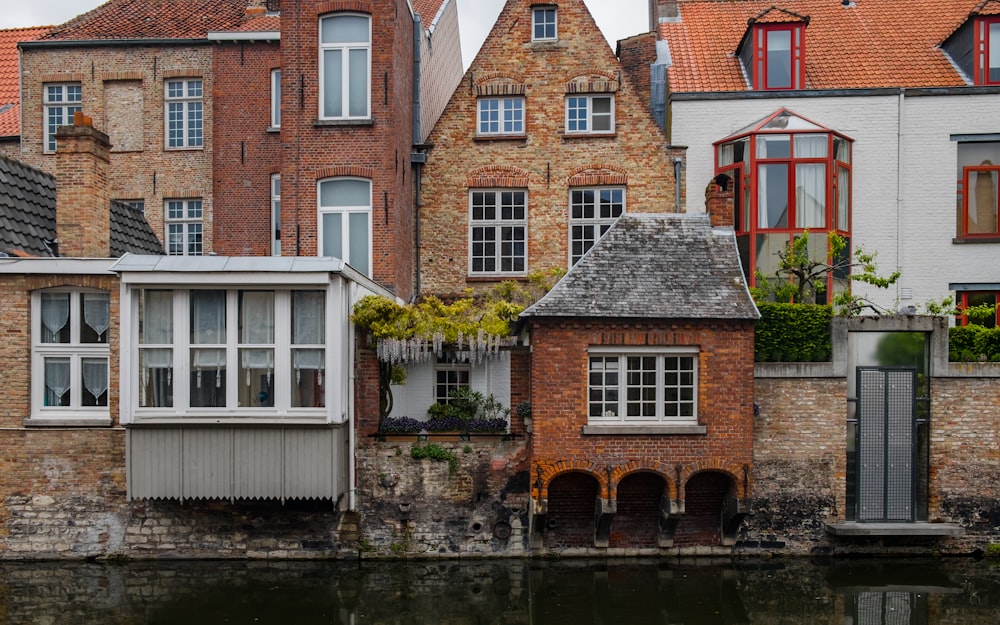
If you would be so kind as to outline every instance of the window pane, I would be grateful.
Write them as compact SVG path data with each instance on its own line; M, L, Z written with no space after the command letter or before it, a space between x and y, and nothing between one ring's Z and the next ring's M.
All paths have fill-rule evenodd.
M353 117L363 117L368 115L368 49L355 49L349 51L349 115Z
M794 148L796 158L826 158L828 149L828 135L824 134L800 134L794 136Z
M325 291L292 291L292 343L298 345L323 345L325 341Z
M851 195L850 190L850 171L842 167L838 169L837 207L838 211L837 222L837 228L846 232L849 228L850 200Z
M323 246L322 255L343 259L343 251L342 240L343 238L342 213L324 213L322 216L322 234Z
M369 214L365 213L351 212L348 217L349 231L349 264L364 275L370 275L369 259L370 251L368 225Z
M968 232L974 234L992 234L997 232L998 171L970 171L968 181Z
M240 366L238 394L238 406L243 407L274 407L273 379L274 357L273 349L239 349Z
M272 77L271 110L271 123L273 127L280 127L281 121L281 91L280 87L281 79L281 70L272 70Z
M323 55L323 69L324 73L323 80L323 116L328 118L343 117L343 69L342 65L343 51L339 50L324 50Z
M108 360L104 358L81 358L82 391L81 406L108 406Z
M760 164L758 168L758 205L759 221L758 226L762 228L788 228L788 164Z
M292 354L292 407L325 407L325 382L324 378L325 350L321 349L293 349Z
M209 349L199 348L191 350L191 358L190 407L226 407L226 349Z
M44 406L69 406L71 401L70 390L70 358L44 358Z
M105 293L80 293L80 317L82 321L80 325L80 343L108 343L108 337L107 331L110 325L109 294Z
M368 17L360 16L335 16L321 20L321 31L320 35L322 43L368 43L369 37Z
M1000 22L994 22L989 25L989 64L989 82L1000 82Z
M826 206L826 165L818 163L796 164L796 228L825 228Z
M192 344L226 344L225 312L226 291L216 290L191 290L190 295L190 314L191 336L190 340Z
M41 305L41 343L69 343L71 339L71 331L69 323L70 299L70 293L42 293L40 301Z
M767 88L788 88L792 86L791 81L791 30L772 30L767 32L766 54L767 62Z
M139 354L140 366L140 395L139 399L141 407L173 407L173 349L150 349L140 348Z
M320 206L325 208L336 207L370 207L370 193L371 183L367 180L345 179L323 181L320 185Z
M757 158L788 158L791 156L790 149L790 135L757 135Z
M274 293L270 291L239 291L239 339L241 344L265 345L274 343Z
M173 309L173 292L164 290L143 290L140 306L140 344L156 344L167 345L173 343L173 321L172 317Z

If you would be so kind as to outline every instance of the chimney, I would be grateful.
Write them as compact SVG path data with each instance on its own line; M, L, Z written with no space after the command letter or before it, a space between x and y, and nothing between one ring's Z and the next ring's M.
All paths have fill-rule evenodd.
M735 224L735 208L733 192L733 182L728 174L720 174L710 182L706 191L706 211L709 216L712 227L717 228L726 227L733 228Z
M663 22L681 22L679 10L678 0L649 0L650 12L650 31L658 31L659 24Z
M72 126L63 126L56 129L56 233L59 243L60 256L106 258L110 252L109 137L92 126L92 119L79 112L75 112Z

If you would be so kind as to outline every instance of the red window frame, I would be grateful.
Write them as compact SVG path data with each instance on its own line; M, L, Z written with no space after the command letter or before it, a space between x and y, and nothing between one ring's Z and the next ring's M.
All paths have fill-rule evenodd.
M796 90L805 88L805 29L802 23L784 23L780 24L757 25L753 34L754 49L753 88L757 90L775 91L780 90ZM768 74L769 60L768 38L769 34L786 30L789 34L789 58L788 62L789 82L788 86L773 86Z
M1000 75L994 79L990 79L990 51L993 46L1000 46L1000 17L978 18L975 23L975 64L973 82L977 85L1000 85ZM997 26L997 40L993 41L991 37L991 26ZM998 74L1000 74L1000 66L998 66Z
M1000 292L994 291L959 291L956 298L957 307L961 312L956 317L956 325L965 326L969 324L968 316L963 313L970 305L970 299L983 300L992 298L994 307L996 306L1000 309L997 305L1000 300ZM995 311L992 324L987 323L987 327L998 327L997 313ZM977 301L971 304L974 306L986 301Z
M995 166L983 165L967 166L963 168L960 186L962 193L960 223L960 236L964 238L988 238L993 239L1000 238L1000 164ZM994 186L993 211L994 226L992 231L985 232L981 231L970 232L970 208L969 203L972 196L971 190L977 184L971 181L973 173L994 173L999 183Z

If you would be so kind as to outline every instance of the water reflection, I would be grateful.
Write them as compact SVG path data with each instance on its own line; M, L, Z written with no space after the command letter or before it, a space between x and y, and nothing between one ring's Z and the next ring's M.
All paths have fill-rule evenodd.
M308 624L451 625L615 625L619 624L666 625L913 625L991 623L1000 620L1000 567L970 560L842 561L816 563L799 560L737 561L601 561L515 561L372 563L286 562L167 562L123 564L0 563L0 623L7 625L90 625Z

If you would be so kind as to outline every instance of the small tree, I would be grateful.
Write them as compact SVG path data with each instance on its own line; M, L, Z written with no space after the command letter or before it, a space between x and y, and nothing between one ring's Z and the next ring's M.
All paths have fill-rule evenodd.
M847 254L847 241L835 232L829 232L827 236L827 256L820 260L809 255L809 231L804 231L778 253L779 263L772 279L764 275L759 270L755 271L756 286L750 290L756 302L769 301L815 304L817 295L826 291L827 280L831 274L850 275L851 280L868 284L884 289L895 283L901 277L898 270L887 276L879 275L876 260L877 252L868 253L859 248L852 254ZM846 291L836 295L832 301L842 315L853 315L872 305L860 297Z

